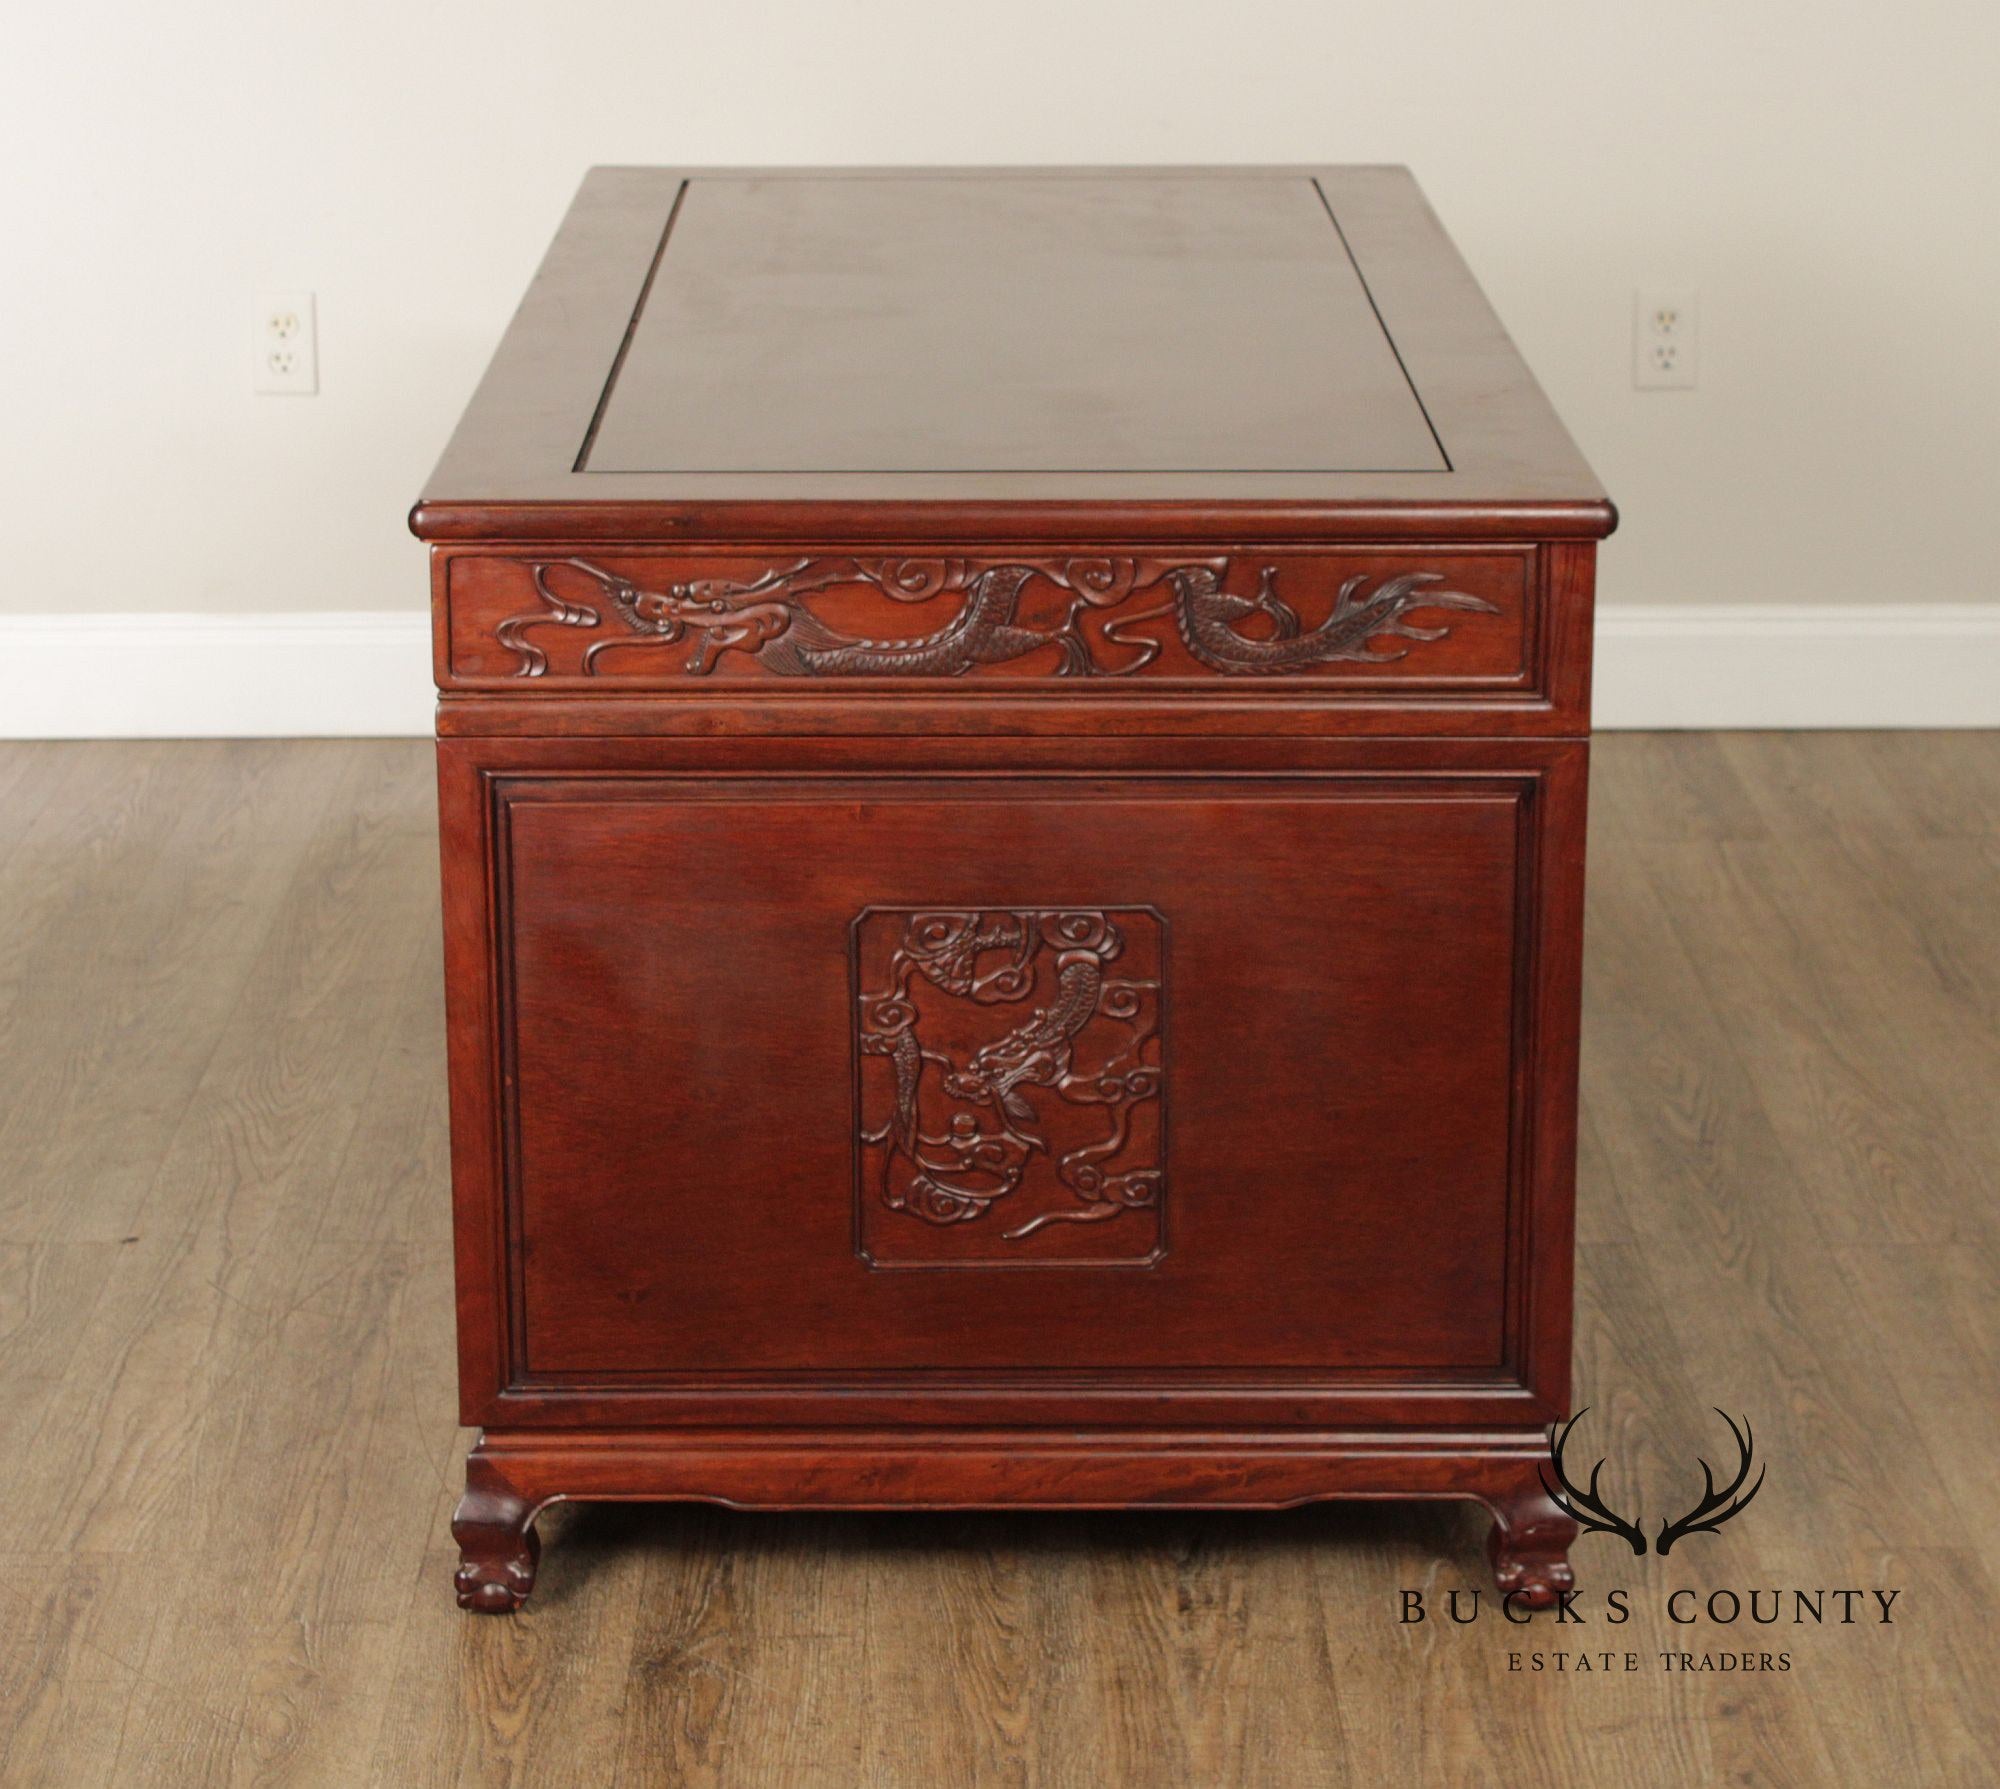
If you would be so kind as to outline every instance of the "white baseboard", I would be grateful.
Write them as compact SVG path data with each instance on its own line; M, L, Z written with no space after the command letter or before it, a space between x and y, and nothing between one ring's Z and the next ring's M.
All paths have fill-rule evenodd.
M422 736L431 732L433 707L428 616L418 612L325 611L312 613L0 615L0 738L363 736ZM1832 728L1985 727L2000 725L2000 603L1911 605L1601 606L1598 618L1595 723L1602 728Z
M0 738L412 736L430 734L434 707L429 618L423 612L317 611L300 613L130 613L0 615Z
M1599 605L1593 715L1599 728L1642 729L1968 728L2000 726L2000 602L1890 605Z

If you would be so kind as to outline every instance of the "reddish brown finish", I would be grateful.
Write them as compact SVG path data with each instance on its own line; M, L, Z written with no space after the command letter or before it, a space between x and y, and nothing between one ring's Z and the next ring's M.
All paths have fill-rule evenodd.
M684 188L771 170L597 168L587 179L412 517L418 534L432 540L798 542L1011 540L1036 545L1135 540L1216 545L1246 540L1599 538L1613 525L1611 507L1406 170L1393 167L1033 170L1038 179L1076 181L1099 206L1107 183L1175 175L1234 184L1250 178L1317 186L1328 214L1327 242L1350 255L1449 468L1384 471L1312 458L1319 471L1238 471L1191 414L1175 452L1144 472L950 471L853 472L834 468L739 472L578 470L628 337L645 314L653 264L675 252L670 224ZM913 440L961 439L979 394L958 391L945 369L912 356L900 366L895 397ZM774 243L788 261L798 308L838 311L848 291L843 269L858 254L873 267L900 248L894 237L877 244ZM1189 227L1163 229L1149 250L1109 272L1139 304L1147 283L1184 280ZM929 180L961 183L968 217L1021 170L926 170ZM790 393L789 408L815 411L813 434L830 435L819 410L840 411L837 385L806 382ZM1209 336L1246 328L1255 310L1230 305L1225 284L1211 301ZM814 182L907 181L913 170L852 170L807 176ZM1268 464L1293 465L1291 432L1275 424ZM1183 344L1189 354L1226 352L1196 338ZM895 320L862 318L856 328L894 330ZM1343 355L1344 341L1320 339L1321 353ZM1242 277L1284 278L1246 264Z
M1212 682L1217 674L1182 638L1172 572L1218 568L1225 594L1254 599L1261 581L1300 618L1296 675L1355 689L1443 695L1507 694L1533 687L1540 572L1531 551L1384 549L1313 553L1277 548L1219 558L1143 552L1034 560L996 548L939 561L895 553L828 556L833 581L794 600L795 608L857 637L896 638L938 630L963 611L966 578L1019 569L1033 572L1011 607L1020 650L955 672L976 693L1002 678L1043 689L1080 679L1103 693ZM704 592L757 588L800 559L774 553L630 555L593 550L587 555L498 557L462 553L447 562L443 599L448 629L438 683L450 689L508 688L526 681L576 692L646 688L697 694L746 682L775 697L824 687L828 677L769 669L753 628L770 598L740 597L733 613ZM1332 623L1342 585L1359 604L1400 576L1418 578L1405 611L1377 611L1371 632L1351 625L1327 648L1315 646L1315 630ZM1209 624L1209 637L1251 665L1286 653L1273 614ZM894 690L908 680L897 655L878 651L879 670L839 674L845 686ZM959 585L915 601L907 591L928 566L956 570ZM641 591L637 626L604 590L606 576L622 578ZM669 602L687 613L677 637L642 631ZM1246 669L1225 687L1252 690L1270 674ZM1437 634L1413 642L1397 625Z
M518 1376L539 1384L678 1370L1044 1369L1071 1365L1083 1336L1098 1367L1498 1371L1507 1352L1503 1305L1519 782L1380 784L1364 778L1042 777L767 779L716 770L696 779L502 781L495 790L511 969L512 1111L503 1112L519 1208ZM850 925L871 906L990 910L1045 889L1071 910L1148 904L1171 915L1164 1106L1176 1179L1164 1239L1137 1213L1085 1236L1050 1227L1001 1250L995 1220L939 1226L866 1197L875 1262L1005 1257L1011 1267L1095 1257L1153 1263L1145 1275L890 1274L855 1271L851 1198L801 1197L855 1181L854 1047L847 952ZM622 1055L603 1046L607 1013L625 1037L675 1041ZM1007 1025L1055 997L1046 974L1039 992L995 1011ZM861 1060L866 1087L885 1094L889 1064ZM772 1286L787 1288L786 1322L766 1318ZM1052 1152L1080 1139L1041 1118Z
M1169 926L1150 904L1058 908L886 906L870 903L850 925L855 1131L854 1240L858 1256L879 1271L1118 1265L1155 1269L1168 1257L1167 1112ZM1018 1138L983 1139L982 1108L1008 1119Z
M682 176L594 176L416 519L433 548L463 1420L484 1427L456 1524L467 1608L515 1608L533 1586L535 1511L560 1496L702 1498L762 1507L1280 1505L1327 1497L1464 1496L1493 1508L1495 1576L1535 1607L1566 1585L1570 1524L1539 1486L1544 1424L1565 1412L1592 557L1610 514L1403 175L1372 169L1315 175L1452 470L1271 477L1202 472L1200 417L1150 478L1026 476L577 473L612 354L583 374L617 316L631 317ZM1230 208L1195 174L1142 195L1226 229ZM1033 213L1061 223L1065 176L1034 182ZM1122 202L1112 175L1074 191L1084 210ZM619 418L628 457L646 422L632 386ZM911 369L912 441L924 440L925 378Z
M655 590L724 569L741 577L799 561L799 553L689 555L552 546L502 557L452 548L433 549L435 652L442 734L840 733L1111 734L1579 734L1587 732L1594 545L1555 541L1535 547L1348 548L1309 555L1282 548L1239 548L1223 556L1229 588L1255 592L1258 567L1278 567L1277 586L1308 627L1323 620L1346 580L1361 575L1367 592L1398 573L1421 571L1492 606L1493 611L1419 610L1408 619L1444 637L1414 642L1390 636L1366 646L1367 658L1327 660L1286 676L1219 676L1189 658L1170 623L1143 630L1163 642L1161 656L1133 674L1062 676L1052 649L944 681L915 679L773 676L742 651L726 652L705 675L687 671L692 641L662 652L637 643L588 580L551 570L547 582L599 617L589 626L563 626L537 596L530 568L577 557ZM903 607L847 590L855 624L907 637L955 613L959 599ZM522 617L517 639L547 660L529 675L498 629ZM1046 622L1062 608L1046 588L1032 589L1027 619ZM1023 559L994 544L972 563L1008 565ZM1199 563L1200 553L1151 554L1157 565ZM585 677L582 654L601 642L611 642ZM1122 606L1134 612L1158 605L1151 592ZM1100 562L1143 553L1102 547ZM1097 631L1115 617L1084 616ZM588 705L549 699L585 695Z
M1313 173L1022 170L966 182L916 169L813 181L703 172L681 180L649 279L577 468L594 474L1108 475L1396 469L1445 472L1447 463ZM942 401L912 402L908 375L920 366Z
M1021 1434L1014 1431L689 1431L666 1434L614 1430L484 1436L468 1457L468 1493L452 1526L464 1560L458 1575L460 1606L497 1613L517 1608L531 1590L540 1553L533 1521L548 1504L572 1498L611 1501L695 1500L748 1509L1152 1508L1280 1509L1323 1500L1476 1499L1494 1513L1487 1549L1496 1584L1515 1609L1546 1609L1575 1581L1565 1555L1578 1527L1549 1500L1539 1473L1548 1451L1538 1435L1522 1440L1482 1433L1205 1432L1183 1429Z
M541 1544L532 1524L543 1500L531 1501L505 1476L492 1459L476 1449L467 1462L467 1488L454 1513L451 1530L462 1554L454 1582L460 1607L488 1613L507 1613L519 1608L533 1588Z

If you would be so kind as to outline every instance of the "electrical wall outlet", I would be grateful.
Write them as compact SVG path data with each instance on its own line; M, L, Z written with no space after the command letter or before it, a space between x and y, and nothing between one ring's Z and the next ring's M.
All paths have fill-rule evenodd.
M1633 384L1636 389L1694 389L1698 384L1699 311L1696 295L1686 291L1641 291L1635 294L1633 337Z
M263 293L257 298L253 327L253 389L260 394L315 395L318 387L315 300L310 292Z

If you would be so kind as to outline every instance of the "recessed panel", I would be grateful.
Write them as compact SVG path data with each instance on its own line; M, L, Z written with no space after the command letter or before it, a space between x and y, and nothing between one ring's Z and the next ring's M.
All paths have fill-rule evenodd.
M1292 777L636 778L506 783L500 795L504 1045L516 1332L532 1378L924 1369L1498 1369L1504 1364L1520 786L1511 782L1374 780L1331 773Z
M1273 472L1446 471L1448 464L1317 182L1306 176L1080 178L1001 174L974 178L695 177L682 187L625 345L577 464L584 472Z

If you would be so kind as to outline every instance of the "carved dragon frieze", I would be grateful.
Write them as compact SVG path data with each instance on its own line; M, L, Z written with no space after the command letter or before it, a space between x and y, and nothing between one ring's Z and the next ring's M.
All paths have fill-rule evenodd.
M1310 628L1276 590L1277 568L1264 566L1254 595L1226 591L1227 559L1178 563L1134 558L1027 559L994 563L960 559L811 557L747 580L695 579L652 590L581 558L536 562L529 567L542 607L504 620L495 632L523 678L547 675L550 661L530 635L545 626L608 630L581 653L581 674L593 677L607 652L683 648L682 671L705 677L730 653L743 653L768 674L805 678L952 678L1047 652L1054 676L1129 676L1157 660L1165 642L1140 630L1169 623L1194 661L1223 676L1284 675L1339 661L1390 663L1410 650L1395 641L1436 641L1449 627L1411 622L1417 610L1498 613L1492 602L1445 586L1442 572L1418 571L1347 579L1325 618ZM906 636L874 639L839 630L815 602L843 586L868 586L899 603L921 606L954 594L962 600L942 626ZM1039 579L1064 594L1060 616L1034 625L1022 618L1023 596ZM556 571L594 587L595 602L559 593L549 580ZM1129 615L1120 612L1140 591L1164 590L1164 601ZM1083 624L1092 612L1104 612L1097 644ZM1117 663L1099 657L1107 642Z

